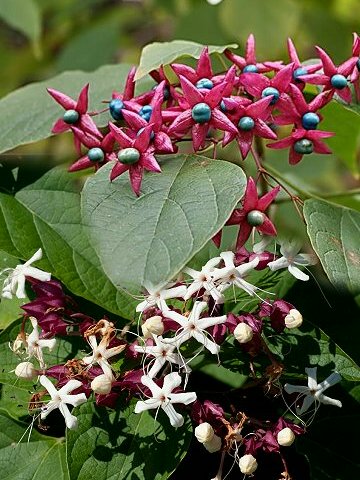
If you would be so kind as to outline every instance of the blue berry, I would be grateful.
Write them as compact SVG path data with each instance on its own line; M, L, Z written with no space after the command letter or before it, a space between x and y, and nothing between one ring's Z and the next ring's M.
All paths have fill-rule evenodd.
M359 57L356 64L357 69L360 71L360 57Z
M272 105L275 104L278 100L280 96L280 92L275 88L271 87L266 87L262 92L261 97L262 95L262 98L273 95L273 98L270 104Z
M192 117L195 122L201 124L205 123L209 121L211 117L211 108L205 103L197 103L192 109Z
M294 145L294 149L296 153L303 154L311 154L313 151L313 142L307 139L300 139L302 140L298 140Z
M245 73L257 73L258 71L258 70L257 66L253 64L249 64L244 67L242 72Z
M244 131L249 131L253 129L255 125L255 121L250 117L249 116L245 116L241 118L240 119L238 123L238 128Z
M307 130L311 130L316 129L320 121L320 120L319 116L315 113L311 112L308 112L303 115L301 120L303 128Z
M196 88L201 89L206 89L210 90L212 89L214 85L212 81L210 79L206 78L201 78L203 79L198 80L196 84Z
M70 109L68 110L66 110L63 115L63 121L67 124L72 125L76 123L79 119L80 115L79 114L76 110Z
M140 153L137 149L133 148L126 148L119 151L117 157L118 155L118 160L123 164L131 164L129 165L136 163L140 158Z
M109 108L111 116L115 119L113 120L120 120L123 118L122 111L123 107L124 109L124 104L122 100L120 99L112 99L109 103Z
M89 150L87 154L88 157L91 162L99 162L103 161L105 156L103 151L101 148L95 147Z
M296 80L301 81L301 76L306 75L308 74L307 70L303 67L298 67L300 68L295 69L293 73L293 79Z
M265 219L265 217L264 213L258 210L251 210L247 215L247 221L249 224L250 225L254 227L260 226L264 223Z
M222 100L220 103L220 110L225 113L227 110L227 108L224 101Z
M336 89L342 89L346 87L347 85L347 80L344 75L338 74L336 74L332 76L330 82L333 88L334 87Z
M144 105L139 112L139 114L142 118L148 122L150 119L152 113L152 109L151 105Z
M145 127L143 127L139 129L137 133L137 137L138 136L144 131ZM153 131L151 131L150 138L150 140L153 140L155 137L155 135Z

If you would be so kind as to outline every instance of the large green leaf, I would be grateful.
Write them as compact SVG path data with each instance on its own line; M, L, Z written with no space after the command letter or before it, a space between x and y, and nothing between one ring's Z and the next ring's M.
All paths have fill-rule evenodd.
M26 260L42 245L47 260L38 265L49 271L63 282L72 292L97 304L110 311L129 319L133 318L135 301L128 294L116 289L103 272L96 254L90 244L81 224L80 207L80 185L62 168L55 168L46 174L33 184L18 192L16 198L0 193L0 248L9 253Z
M142 195L136 198L130 187L127 173L111 183L109 179L109 172L113 165L106 165L87 181L82 194L82 209L84 217L84 224L88 225L91 241L98 254L105 272L115 285L131 285L156 287L164 285L171 280L224 224L244 192L246 180L243 172L237 165L194 155L179 155L166 158L163 164L161 174L146 174L143 182Z
M175 40L170 42L155 42L145 46L142 51L139 66L137 70L135 78L140 79L145 76L150 72L158 68L162 65L167 65L183 57L192 57L198 59L205 45L189 41L181 40ZM237 48L236 43L223 46L217 46L209 45L209 53L222 53L228 48Z
M57 439L41 435L33 430L28 440L28 435L24 436L20 443L18 443L29 425L17 423L4 414L0 412L0 464L1 478L9 480L51 480L68 480L69 476L66 461L65 445L62 439Z
M85 84L90 83L89 106L89 111L98 111L104 107L103 101L111 98L112 90L121 90L131 65L121 64L102 67L92 73L77 71L65 72L45 81L31 84L19 89L0 100L0 153L21 145L44 139L51 136L51 128L56 119L62 116L63 108L55 102L46 91L47 87L55 88L76 99L81 89ZM95 118L100 126L106 125L111 118L107 113Z
M100 480L163 480L167 479L186 453L191 437L191 423L187 419L183 426L177 429L170 426L168 419L161 409L159 413L159 424L147 411L140 414L133 414L134 405L112 411L86 403L74 411L80 423L78 429L67 431L67 458L71 480L83 480L93 478Z
M337 287L341 289L348 289L352 294L356 295L360 294L360 277L359 273L360 263L360 245L359 241L360 225L360 213L354 210L348 208L335 205L325 201L312 199L305 202L304 213L307 225L307 231L313 247L319 257L323 267L331 282Z

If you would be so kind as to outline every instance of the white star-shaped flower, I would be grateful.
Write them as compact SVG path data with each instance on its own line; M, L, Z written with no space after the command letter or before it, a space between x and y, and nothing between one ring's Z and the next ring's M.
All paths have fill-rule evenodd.
M305 370L308 376L308 386L297 386L289 384L285 384L284 389L288 394L299 393L298 399L303 398L303 402L301 407L297 409L297 414L300 415L307 411L314 402L332 405L342 407L342 403L338 400L328 397L323 394L325 390L341 381L341 375L336 372L333 373L322 382L318 384L316 377L317 367L313 367L311 368L306 368Z
M106 336L103 337L98 346L97 340L95 335L90 335L87 340L92 348L92 354L82 359L85 364L89 365L93 365L98 364L101 368L106 376L112 377L112 369L108 359L120 353L125 349L125 345L121 345L115 346L111 348L107 348L109 344L109 338Z
M137 305L136 310L138 312L143 312L152 307L156 306L163 312L168 312L169 308L166 303L166 300L170 299L179 298L183 298L186 293L186 285L181 285L173 288L173 283L162 289L154 289L150 287L146 287L149 294L144 301Z
M190 298L197 293L202 289L204 289L206 294L211 295L214 300L216 304L224 303L224 298L221 292L217 288L212 278L212 276L214 269L219 263L221 261L221 257L216 257L211 259L202 267L201 271L197 271L191 268L186 267L183 271L194 279L194 280L190 286L187 289L186 295L184 297L185 301Z
M219 352L220 348L217 344L208 338L208 333L205 329L215 325L225 323L227 317L225 316L200 318L201 314L207 306L207 302L195 302L192 310L189 316L187 317L169 309L166 316L179 324L181 328L179 334L172 338L164 339L163 342L175 343L177 347L188 340L193 337L195 340L204 345L211 353L216 354Z
M220 291L224 291L232 285L234 285L243 290L251 296L255 295L255 291L259 288L244 280L244 276L258 265L259 261L259 258L255 258L249 262L236 267L234 263L235 255L232 251L227 251L220 254L221 257L224 261L226 267L214 270L213 278L219 286Z
M178 365L180 367L186 366L185 362L180 355L174 352L176 345L172 345L164 342L162 337L160 336L153 335L153 339L156 345L151 346L147 345L141 346L135 346L134 349L137 352L154 357L152 361L151 360L152 365L150 369L146 374L151 378L155 377L156 375L162 368L167 362ZM186 373L190 373L190 368L186 367Z
M176 412L173 404L181 403L187 405L194 402L197 398L195 392L173 393L172 392L175 388L179 387L182 381L180 376L177 372L173 372L164 377L163 386L159 387L150 377L146 375L142 376L141 381L151 392L152 397L144 401L138 401L135 407L135 413L140 413L146 410L161 408L166 413L169 418L171 425L176 428L182 426L184 422L183 416Z
M309 281L309 276L299 269L296 265L303 266L307 266L316 264L317 262L316 255L299 253L301 246L298 242L282 242L280 251L283 256L269 263L268 262L268 266L273 272L280 269L287 268L290 274L299 280L305 281Z
M86 395L83 393L72 395L69 393L82 385L83 384L79 380L71 379L64 386L57 390L50 380L46 376L42 375L40 377L40 382L50 395L52 399L42 408L41 419L45 419L50 412L58 408L64 417L66 425L69 429L75 429L77 426L77 418L69 412L67 404L70 404L75 407L78 406L87 401Z
M28 355L28 358L35 357L39 362L41 368L45 368L45 364L42 349L44 348L48 348L50 352L54 347L56 343L56 339L40 339L39 333L38 322L34 317L30 317L31 325L32 323L33 330L27 337L26 341L27 345L26 347L26 351Z
M26 298L25 287L25 281L27 276L42 281L49 281L51 278L51 274L31 266L35 262L42 258L42 249L40 248L28 261L23 264L18 265L13 269L9 268L2 271L1 274L5 272L10 272L4 282L1 296L4 298L12 299L14 294L18 299Z

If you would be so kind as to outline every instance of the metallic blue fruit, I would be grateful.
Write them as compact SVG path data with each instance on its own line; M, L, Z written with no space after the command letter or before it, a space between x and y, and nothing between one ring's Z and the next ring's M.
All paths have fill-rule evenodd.
M298 140L294 145L294 149L296 153L303 154L311 154L313 151L313 142L307 139L300 139L302 140Z
M307 75L308 73L306 69L302 67L298 67L300 68L295 69L293 73L293 79L297 80L301 80L301 78L298 78L304 75Z
M251 226L255 227L260 226L264 223L265 219L265 217L264 213L258 210L251 210L247 215L247 221Z
M109 108L111 116L116 120L120 120L123 118L122 111L123 107L124 109L124 104L122 100L120 99L112 99L109 103Z
M273 95L273 98L270 104L272 105L276 103L278 100L280 96L280 93L276 88L272 87L266 87L262 92L261 97L262 95L262 98Z
M67 124L72 125L76 123L78 121L80 117L79 113L75 110L71 109L67 110L66 110L63 115L63 121Z
M143 127L139 129L137 133L137 137L138 136L144 131L145 127ZM153 140L155 136L154 132L152 131L151 130L150 136L150 140Z
M307 113L305 113L302 117L302 124L303 128L307 130L311 130L316 129L320 121L319 117L316 113L310 112Z
M197 103L192 109L192 117L195 122L201 124L205 123L209 121L211 117L211 108L205 103Z
M150 119L152 113L152 109L151 105L144 105L139 112L139 114L142 118L148 122Z
M346 77L340 74L336 74L332 76L330 82L333 87L337 89L342 89L346 87L347 85L347 81Z
M102 149L97 147L93 147L95 148L91 148L88 152L87 155L90 161L95 162L100 162L104 160L105 155Z
M257 73L258 71L258 70L257 66L253 64L249 64L244 67L242 71L244 73Z
M249 116L245 116L241 118L240 119L238 123L238 128L244 131L249 131L253 129L255 125L255 121L250 117Z
M220 103L220 110L225 113L227 110L227 108L224 101L222 100Z
M359 57L356 64L357 69L360 71L360 57Z
M203 79L198 80L196 84L196 88L201 89L206 89L210 90L212 89L214 85L212 81L210 79L206 78L201 78Z
M140 158L140 153L137 149L133 148L126 148L119 151L117 157L118 155L118 160L123 164L133 164L137 162Z

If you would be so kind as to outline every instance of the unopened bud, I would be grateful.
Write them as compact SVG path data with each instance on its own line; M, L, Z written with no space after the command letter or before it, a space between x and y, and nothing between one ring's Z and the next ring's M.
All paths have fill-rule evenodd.
M277 437L278 444L281 446L291 446L293 443L295 439L295 435L291 429L287 427L278 432Z
M35 377L38 373L34 366L31 362L20 362L15 369L15 375L20 378L25 379L29 379L29 380Z
M145 339L150 338L152 338L152 334L158 335L162 335L164 331L164 325L161 316L156 315L147 319L144 323L141 328L142 328L143 335Z
M104 395L110 393L112 386L112 378L107 375L103 374L101 374L93 379L91 383L91 389L96 393Z
M222 441L220 437L215 434L214 434L211 440L203 443L204 446L209 453L213 453L216 452L220 450L222 445Z
M303 322L303 318L301 314L298 310L294 309L291 309L288 314L285 318L285 324L287 328L291 329L300 327Z
M200 443L210 442L214 436L214 432L213 428L209 423L205 422L200 424L196 427L194 432L197 439Z
M234 335L237 341L242 344L251 341L253 337L253 331L250 326L245 323L239 323L236 327L234 331Z
M239 461L239 467L241 472L246 475L250 475L256 471L258 465L256 460L251 454L247 454L243 456L242 456Z

